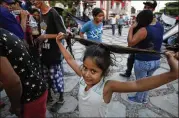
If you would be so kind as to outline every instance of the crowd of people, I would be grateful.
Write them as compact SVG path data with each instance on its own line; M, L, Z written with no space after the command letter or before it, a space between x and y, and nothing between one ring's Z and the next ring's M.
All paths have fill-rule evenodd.
M179 78L178 72L179 52L165 52L170 67L170 71L155 76L151 76L160 65L160 55L142 54L130 54L128 60L128 70L120 76L128 77L131 75L131 71L134 63L134 68L136 79L136 81L120 82L121 81L110 80L108 76L110 66L114 65L114 61L111 56L112 49L107 48L103 45L85 45L86 49L82 60L83 64L79 65L64 46L65 39L68 33L62 17L55 9L47 5L43 1L29 0L34 7L30 11L24 10L21 5L22 1L18 0L0 0L0 71L0 88L3 88L6 92L11 104L10 112L20 117L29 118L45 118L46 116L47 103L53 101L52 90L55 94L59 93L58 101L51 106L50 111L53 112L57 112L65 101L63 96L64 92L64 68L62 63L63 57L68 64L76 73L80 77L79 82L79 90L78 97L79 113L80 117L106 117L107 104L110 103L113 92L137 92L135 96L128 96L128 100L139 103L147 103L147 90L150 90L175 80ZM135 23L129 28L127 43L129 47L152 50L160 52L162 43L163 31L163 27L154 17L153 12L157 4L155 0L152 2L144 2L144 10L137 15ZM93 8L92 13L93 19L84 24L80 31L80 36L84 41L84 34L86 33L88 39L102 44L104 11L99 8ZM125 23L121 15L117 22L119 30L118 31L119 35L122 35L122 26ZM113 18L112 27L116 24L116 20ZM115 29L113 28L113 34L115 33Z

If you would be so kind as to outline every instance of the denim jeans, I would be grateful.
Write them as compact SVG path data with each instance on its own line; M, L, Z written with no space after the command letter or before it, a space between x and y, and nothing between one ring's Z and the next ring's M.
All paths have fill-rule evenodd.
M115 35L115 24L111 24L112 28L112 35Z
M140 79L144 79L146 77L152 76L153 73L159 68L160 64L160 60L146 61L135 60L134 66L134 70L136 78L136 80ZM137 92L135 96L137 100L141 102L145 102L147 99L148 91L144 91L146 92Z

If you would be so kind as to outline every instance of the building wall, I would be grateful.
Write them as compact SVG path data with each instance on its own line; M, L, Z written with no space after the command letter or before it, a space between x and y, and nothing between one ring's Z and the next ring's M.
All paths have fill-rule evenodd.
M114 6L110 6L113 4L111 4L112 2L111 0L107 0L103 1L99 0L96 0L95 5L94 3L93 8L96 7L103 8L105 12L105 16L106 18L112 13L114 13L118 15L123 14L127 14L130 18L131 14L131 1L129 0L128 2L127 0L122 2L125 2L125 6L122 8L121 2L115 2L114 0L113 5Z

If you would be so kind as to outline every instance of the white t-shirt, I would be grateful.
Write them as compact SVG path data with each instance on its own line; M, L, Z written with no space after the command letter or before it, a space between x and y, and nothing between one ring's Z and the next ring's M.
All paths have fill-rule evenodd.
M87 86L83 78L81 78L79 84L80 85L78 97L79 101L79 117L104 117L106 116L107 108L107 104L104 102L103 97L103 90L105 83L103 79L101 79L101 81L97 84L95 85L87 91L85 91L86 86Z
M116 24L116 19L117 18L113 17L111 19L111 24Z

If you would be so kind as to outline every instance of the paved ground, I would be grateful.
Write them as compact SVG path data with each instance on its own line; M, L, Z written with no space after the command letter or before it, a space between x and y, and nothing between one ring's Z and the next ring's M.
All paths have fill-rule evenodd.
M112 101L109 105L109 107L111 111L108 115L108 116L115 117L178 117L178 80L162 86L153 90L149 91L149 100L148 104L139 104L133 103L127 100L127 94L130 94L128 93L115 93L113 96ZM64 65L66 73L65 78L65 102L64 104L58 112L59 113L51 113L47 110L47 117L78 117L79 113L77 104L78 100L77 96L78 92L78 79L79 79L69 66L67 65L65 61L64 60ZM117 80L122 81L130 81L135 79L134 72L133 73L131 77L127 79L119 76L119 72L124 72L126 68L126 63L128 55L126 54L120 55L122 54L116 54L117 66L113 67L111 67L111 70L110 77ZM104 31L103 40L106 43L127 46L126 38L128 32L128 28L124 28L122 36L117 36L119 35L112 36L112 32L110 29ZM5 108L0 111L1 113L1 117L8 117L11 115L8 111L10 105L9 102L8 98L6 96L5 91L1 92L1 100L6 103L6 104ZM80 60L84 50L84 48L81 44L77 43L75 43L73 47L73 51L75 55L75 57L79 64L81 64ZM165 72L169 70L168 64L166 63L166 59L162 55L161 61L161 65L159 69L153 74L159 74ZM48 104L48 110L51 106L51 104ZM56 99L55 98L59 95L54 95L54 100Z

